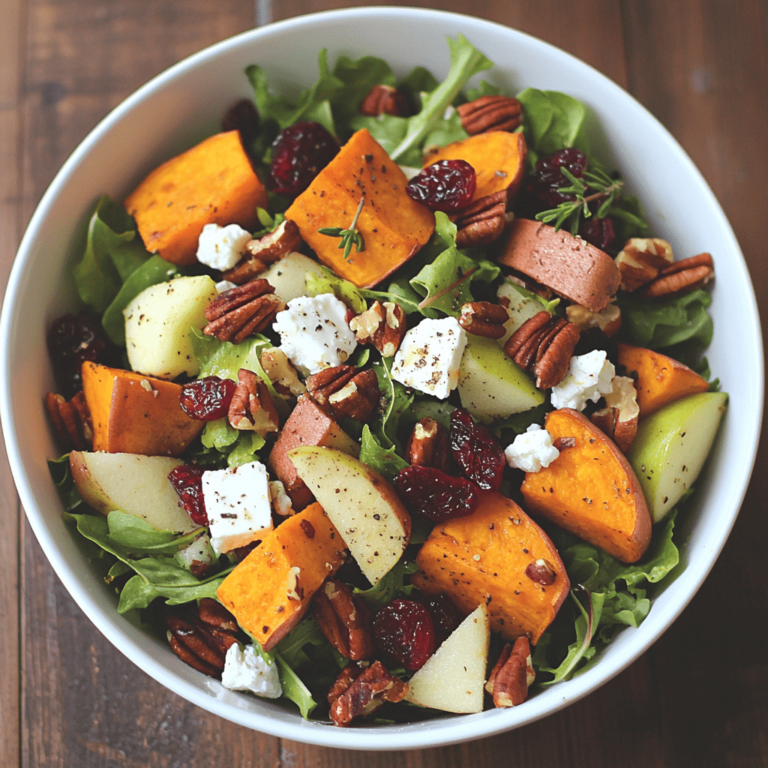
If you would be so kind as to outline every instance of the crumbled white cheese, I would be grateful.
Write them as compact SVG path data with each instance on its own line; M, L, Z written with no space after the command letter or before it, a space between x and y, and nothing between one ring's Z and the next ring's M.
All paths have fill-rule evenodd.
M453 316L441 319L426 319L407 332L395 356L391 374L393 378L406 386L441 399L446 399L458 383L461 360L467 341L466 333Z
M176 553L175 559L190 571L196 562L200 566L211 566L216 559L212 548L210 537L207 531L202 531L200 535L189 545Z
M300 371L314 374L326 368L345 364L357 345L357 340L347 324L347 306L332 293L310 297L300 297L289 301L286 309L277 314L273 327L281 336L281 349Z
M234 691L249 691L259 696L270 698L278 698L282 695L282 691L277 664L268 662L264 657L257 653L253 645L242 647L238 644L234 644L228 650L225 657L225 664L221 681L223 686Z
M559 455L559 450L554 446L552 436L548 431L537 424L531 424L525 433L517 435L514 441L504 450L508 466L520 469L526 472L538 472L543 468L548 467Z
M227 280L223 280L215 284L216 290L219 294L237 287L237 284Z
M580 411L584 409L588 401L597 402L602 396L612 392L612 382L615 372L615 368L607 359L606 352L601 350L595 350L589 353L571 358L569 371L561 383L552 388L551 403L556 408L570 408Z
M287 495L284 483L280 481L269 481L269 489L270 499L273 505L274 511L281 516L285 517L296 514L292 507L292 499Z
M226 552L246 545L263 537L264 533L272 529L272 523L267 471L264 465L256 461L233 468L204 472L202 476L203 497L208 518L212 546L217 553Z
M251 234L235 223L222 227L217 224L206 224L203 229L198 241L197 257L198 261L214 269L223 270L231 269L242 257L245 252L247 243L252 239Z

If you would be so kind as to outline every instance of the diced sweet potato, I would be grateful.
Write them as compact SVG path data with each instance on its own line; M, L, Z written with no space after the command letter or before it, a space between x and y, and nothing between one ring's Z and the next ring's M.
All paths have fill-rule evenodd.
M267 193L253 169L243 147L237 130L212 136L184 153L166 162L149 174L124 202L129 214L135 217L139 232L147 249L176 264L195 264L199 234L207 223L225 225L236 223L249 230L258 225L257 207L267 208Z
M562 449L557 459L537 473L527 473L521 489L529 510L546 518L583 539L601 548L621 561L629 563L639 560L650 542L652 522L638 479L627 460L615 444L599 429L580 413L571 409L559 409L546 416L546 428L554 438L573 438L575 445Z
M569 591L569 580L559 555L548 536L523 511L514 501L497 493L486 493L474 514L436 526L416 557L420 570L411 579L418 588L430 594L446 592L458 607L468 614L481 603L487 604L492 629L509 640L526 634L535 643L552 621Z
M204 427L205 421L191 419L180 407L179 400L182 387L177 384L127 371L86 362L82 366L83 391L91 415L94 439L93 450L114 453L127 453L151 456L179 456L189 445Z
M360 287L374 286L412 257L429 241L435 226L434 214L424 206L412 200L405 192L407 178L366 129L354 134L333 160L317 176L307 190L300 195L286 212L286 217L297 224L303 238L317 254L320 260L339 275ZM351 224L362 196L365 202L356 226L364 239L365 249L359 254L354 247L346 260L339 246L339 238L319 234L318 230L327 227L348 228Z
M462 159L469 163L474 169L477 175L477 183L473 201L506 189L510 199L514 197L523 179L527 149L523 134L500 131L493 131L476 135L464 140L430 150L427 154L424 165L430 165L440 160Z
M640 418L644 418L670 403L689 395L708 391L709 385L700 375L678 361L654 351L625 344L618 344L618 362L627 368L627 374L637 373L637 379L635 384Z
M286 520L268 535L224 580L217 590L217 597L236 617L240 626L247 630L268 652L299 622L306 611L314 594L328 577L333 575L344 561L346 545L320 505L316 503Z
M297 404L279 434L268 460L269 467L284 484L287 492L291 498L294 509L301 509L308 505L314 498L307 486L299 477L295 467L288 456L289 451L301 445L335 448L355 457L359 456L359 445L339 427L340 426L306 395L301 395L298 400Z
M563 229L557 231L552 227L532 220L516 219L507 229L498 262L530 277L562 296L595 312L603 311L620 285L620 272L613 259L607 254L580 238L574 237Z

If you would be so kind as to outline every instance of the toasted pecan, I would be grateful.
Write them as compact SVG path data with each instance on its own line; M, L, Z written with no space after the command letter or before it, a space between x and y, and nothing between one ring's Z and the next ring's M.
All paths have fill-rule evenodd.
M459 319L459 323L468 333L487 338L498 339L505 335L505 324L509 318L509 314L506 308L500 305L485 301L465 303L462 307Z
M279 416L266 383L252 371L245 369L240 369L238 373L238 384L229 406L228 415L229 424L236 429L253 431L263 436L271 432L277 432L279 427Z
M492 131L515 131L522 123L522 106L516 98L499 95L486 95L461 105L457 109L465 130L471 135Z
M314 615L320 629L331 644L342 655L354 661L369 659L373 656L374 650L372 619L370 612L361 598L355 596L349 586L336 579L329 579L315 595L313 605Z
M406 456L411 466L421 466L432 467L444 472L449 473L452 461L449 432L442 425L433 418L425 417L416 424L410 436L406 449Z
M354 366L340 365L325 369L309 377L305 382L309 396L319 405L328 410L336 420L345 416L361 421L367 421L373 414L379 403L380 392L375 371L369 369L362 372Z
M213 335L223 341L238 343L252 334L265 330L274 320L276 314L285 308L285 303L274 294L274 288L267 280L259 278L221 293L206 307L205 314L208 323L203 330L206 335Z

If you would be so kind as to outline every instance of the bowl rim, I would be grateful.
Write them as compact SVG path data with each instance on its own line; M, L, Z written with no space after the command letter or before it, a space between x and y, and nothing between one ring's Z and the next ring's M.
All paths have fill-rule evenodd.
M562 709L595 690L629 666L665 632L697 592L715 562L731 530L744 497L756 456L761 425L764 394L763 352L756 298L744 258L726 215L699 170L667 129L627 91L590 65L551 44L496 22L441 10L386 6L331 10L294 17L240 33L189 56L148 81L117 106L88 133L54 177L35 210L22 239L8 281L0 324L0 380L4 385L0 394L0 413L13 477L30 525L55 572L83 612L116 648L163 686L204 709L236 723L268 734L320 746L354 749L393 750L445 746L493 735L530 723ZM125 635L121 617L117 621L96 605L78 575L67 566L35 505L34 494L14 442L23 425L15 419L7 385L14 369L7 342L16 325L15 311L25 262L31 257L37 233L59 193L81 161L98 141L149 95L169 83L188 69L248 42L327 19L339 21L399 16L405 21L443 17L462 29L461 24L484 25L544 47L561 65L591 69L591 75L616 91L617 96L655 122L667 141L672 143L718 211L725 233L746 277L749 293L745 298L758 330L753 356L758 361L759 379L755 384L761 411L751 430L747 460L738 474L737 493L732 494L734 511L717 541L708 542L708 556L700 563L696 577L680 587L674 598L663 606L656 606L655 632L649 640L637 641L624 656L603 658L598 665L558 688L559 702L542 704L538 696L528 701L522 716L509 719L506 710L397 726L338 729L322 723L302 721L297 712L295 723L288 723L217 700L189 683Z

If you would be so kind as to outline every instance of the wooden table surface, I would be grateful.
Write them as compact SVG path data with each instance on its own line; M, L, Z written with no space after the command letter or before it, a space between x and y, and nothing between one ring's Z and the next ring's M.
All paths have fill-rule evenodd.
M768 489L768 452L763 444L754 477L735 529L706 583L675 625L634 665L585 700L530 727L468 745L406 753L353 753L302 745L253 732L210 715L155 683L111 646L81 613L55 576L24 519L3 452L0 461L0 766L154 767L201 766L418 766L422 768L509 765L521 768L556 766L718 766L768 766L768 621L768 581L763 570L768 529L765 500ZM582 58L628 89L670 129L705 175L723 205L747 257L761 306L768 298L765 213L768 208L768 47L768 0L485 0L445 0L421 5L479 15L531 33ZM0 278L3 288L25 225L55 172L90 129L128 94L163 69L201 48L259 24L352 3L297 0L0 0Z

